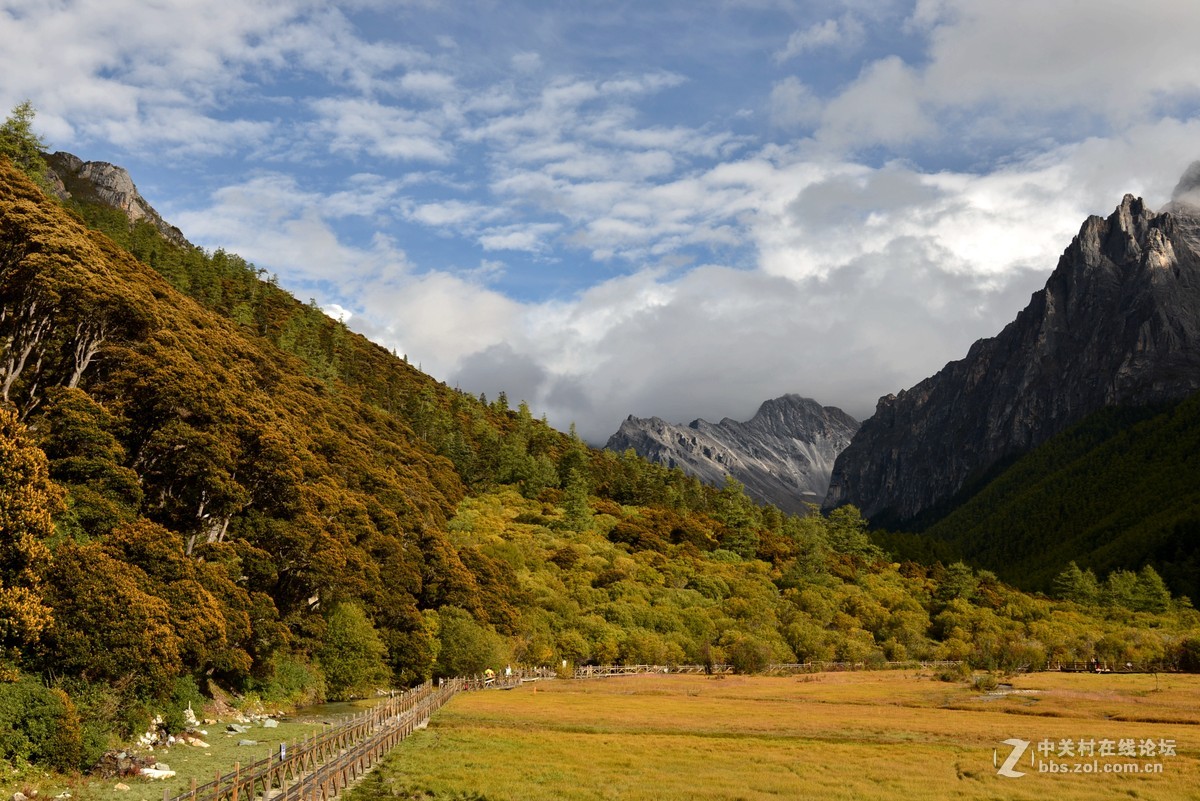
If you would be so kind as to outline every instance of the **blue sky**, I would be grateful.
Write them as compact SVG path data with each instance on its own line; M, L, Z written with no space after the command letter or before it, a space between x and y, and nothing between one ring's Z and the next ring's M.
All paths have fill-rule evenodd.
M38 128L52 148L127 167L145 198L198 245L235 251L440 379L492 397L500 390L601 444L626 415L746 419L767 398L793 391L868 417L879 395L907 388L1004 326L1042 284L1087 214L1108 214L1128 191L1161 206L1184 167L1200 156L1199 5L1171 0L1070 2L1066 0L786 2L782 0L611 3L181 0L0 0L0 104L34 101Z

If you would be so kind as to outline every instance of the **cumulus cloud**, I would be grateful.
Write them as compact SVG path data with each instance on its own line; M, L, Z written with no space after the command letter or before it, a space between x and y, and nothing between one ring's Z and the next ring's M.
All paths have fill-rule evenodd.
M1062 141L1066 127L1072 136L1103 135L1165 115L1190 112L1200 100L1200 66L1179 57L1200 34L1200 7L1167 0L1150 0L1137 4L1103 3L1084 11L1070 4L1017 0L1001 4L954 0L918 0L905 26L908 33L926 44L913 58L888 53L866 63L855 80L830 94L817 138L832 147L852 150L880 146L896 149L917 140L936 141L940 146L1004 139L1010 146L1044 146L1045 138ZM836 30L824 24L802 33L801 42L821 43Z
M328 195L303 188L292 175L265 173L214 192L209 207L173 213L174 220L196 243L227 249L258 265L286 275L292 289L307 288L320 283L339 287L342 293L353 298L366 287L381 281L391 281L410 270L405 253L388 237L376 234L366 247L346 243L333 222L348 213L370 212L389 194L373 188L353 194L358 205L348 203L346 190ZM368 182L358 181L357 186L361 188Z

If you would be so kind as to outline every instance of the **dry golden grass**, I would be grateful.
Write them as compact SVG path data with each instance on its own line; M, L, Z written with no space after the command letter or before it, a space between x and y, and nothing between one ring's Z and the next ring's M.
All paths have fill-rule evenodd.
M1154 677L1039 674L1017 678L1009 694L984 695L962 684L947 684L914 673L831 673L792 678L671 676L630 677L588 682L555 681L507 692L485 692L459 696L355 790L350 801L378 801L383 798L528 799L928 799L1182 799L1200 796L1200 677L1159 677L1157 692ZM1030 740L1090 739L1175 739L1178 756L1152 760L1101 759L1098 764L1162 761L1162 775L1040 774L1023 759L1024 777L1011 779L998 776L992 759L1008 755L1007 738Z

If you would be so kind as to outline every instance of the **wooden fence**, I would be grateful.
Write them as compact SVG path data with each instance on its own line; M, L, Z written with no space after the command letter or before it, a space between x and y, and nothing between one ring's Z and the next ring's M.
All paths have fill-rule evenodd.
M189 790L169 800L164 791L164 801L253 801L257 797L279 801L313 801L329 799L372 767L379 759L420 726L455 694L465 688L465 680L455 679L436 686L429 682L380 702L370 710L353 716L329 730L247 765L236 764L232 772L216 775L213 781L200 785L194 779Z
M502 675L466 677L427 683L386 699L367 711L353 716L328 730L247 765L236 764L231 773L217 774L211 782L199 785L194 778L189 790L171 799L164 790L163 801L294 801L329 801L371 769L381 758L429 720L430 716L459 692L489 689L508 689L526 682L563 677L586 679L660 673L721 674L733 672L729 664L706 665L624 665L584 666L561 672L547 668L508 670ZM823 662L771 665L770 672L807 672L856 669L862 665ZM943 667L958 664L953 662L927 662L919 663L888 663L897 666Z

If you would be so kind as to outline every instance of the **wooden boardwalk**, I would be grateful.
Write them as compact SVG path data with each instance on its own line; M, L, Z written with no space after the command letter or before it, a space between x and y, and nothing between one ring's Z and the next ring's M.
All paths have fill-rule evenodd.
M561 673L549 668L521 669L492 677L476 676L424 684L383 700L369 711L355 715L327 731L245 766L237 764L230 773L216 775L213 781L200 785L194 778L189 790L171 799L164 790L164 801L330 801L372 769L384 755L429 721L429 717L459 692L514 688L525 682L562 678L591 679L650 674L724 674L734 672L729 664L705 665L626 665L582 666ZM767 672L788 673L859 669L863 666L846 663L801 663L772 665ZM893 667L939 667L957 664L948 662L894 663Z

